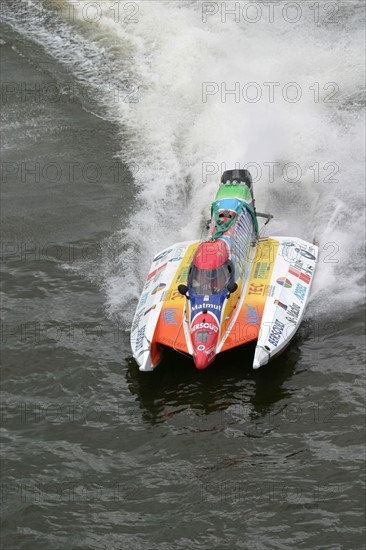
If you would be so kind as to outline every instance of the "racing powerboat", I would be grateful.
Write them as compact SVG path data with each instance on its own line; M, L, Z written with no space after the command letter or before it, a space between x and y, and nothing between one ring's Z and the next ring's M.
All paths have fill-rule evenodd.
M217 354L256 340L253 368L257 369L281 353L287 346L299 327L305 311L318 255L317 246L301 239L277 236L261 237L259 231L258 218L265 218L265 226L273 216L256 212L251 174L246 170L228 170L223 173L220 186L211 208L211 217L207 225L207 236L205 240L176 243L158 253L154 258L137 307L131 330L131 344L133 355L141 371L152 371L162 359L165 346L193 357L196 368L204 369L213 362Z

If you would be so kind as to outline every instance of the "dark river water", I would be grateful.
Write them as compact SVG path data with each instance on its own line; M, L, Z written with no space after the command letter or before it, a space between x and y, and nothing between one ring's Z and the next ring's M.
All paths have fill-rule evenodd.
M264 12L255 25L242 18L256 18L254 12L239 12L241 20L221 22L220 3L211 3L212 15L195 2L120 2L121 14L111 10L114 2L101 2L85 14L82 1L72 17L64 11L67 3L4 1L1 28L2 128L1 200L2 320L2 518L1 541L3 550L170 549L365 549L365 407L363 250L360 246L364 192L362 92L364 71L362 3L303 3L300 20L293 11ZM130 353L129 330L140 291L153 255L173 241L200 236L201 224L217 185L222 163L247 162L263 169L255 185L257 209L275 212L274 231L318 241L320 258L307 315L292 344L280 358L259 371L252 371L253 345L221 355L205 372L196 371L192 361L170 352L155 373L140 373ZM303 94L298 102L278 100L252 102L201 96L202 82L231 85L255 82L268 92L263 82L297 83ZM295 163L302 168L303 180L283 176L283 164ZM272 183L264 170L269 162L278 162ZM337 90L337 102L326 101Z

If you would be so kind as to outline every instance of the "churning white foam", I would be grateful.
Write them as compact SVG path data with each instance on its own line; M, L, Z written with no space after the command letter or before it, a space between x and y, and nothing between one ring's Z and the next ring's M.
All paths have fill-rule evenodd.
M361 108L364 73L364 37L362 11L357 3L339 3L339 12L332 16L325 3L319 2L318 23L309 3L301 3L301 18L295 23L295 12L284 12L284 1L274 10L272 23L267 7L258 2L260 18L255 24L256 13L241 11L247 2L240 3L240 18L228 15L226 22L222 22L222 2L217 3L218 12L203 21L204 2L140 1L131 3L133 10L122 2L117 16L114 1L102 0L95 24L87 20L85 9L89 0L81 0L73 10L73 18L64 17L63 25L37 28L37 38L60 61L67 64L81 81L96 88L140 86L131 103L123 94L119 102L105 102L106 114L121 126L121 156L136 174L136 200L132 218L111 241L123 244L124 252L117 260L104 265L104 283L108 309L129 325L135 304L152 258L157 251L175 242L199 237L223 168L248 165L253 174L257 210L275 214L269 233L300 237L319 243L320 257L313 288L309 316L352 307L362 299L364 172L364 121ZM226 2L227 10L236 3Z

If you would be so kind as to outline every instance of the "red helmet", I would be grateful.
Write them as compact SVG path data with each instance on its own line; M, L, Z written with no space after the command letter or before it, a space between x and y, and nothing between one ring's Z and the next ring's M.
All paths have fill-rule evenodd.
M218 239L218 240L210 242L211 241L204 242L200 244L196 251L193 259L193 263L197 268L205 270L211 270L216 269L221 266L225 264L229 259L229 248L226 242L222 239Z

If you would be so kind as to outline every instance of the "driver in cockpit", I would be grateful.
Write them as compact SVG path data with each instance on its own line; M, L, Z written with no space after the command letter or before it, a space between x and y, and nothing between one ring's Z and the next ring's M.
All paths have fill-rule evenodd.
M208 290L209 290L208 294L215 294L219 292L220 291L218 278L217 271L215 268L214 270L208 271L207 274L207 278L206 285Z

